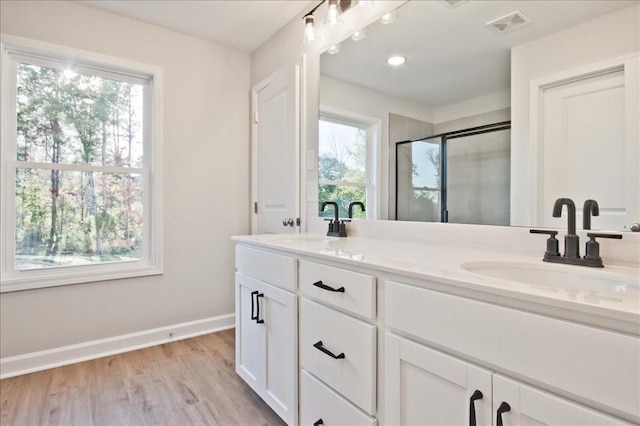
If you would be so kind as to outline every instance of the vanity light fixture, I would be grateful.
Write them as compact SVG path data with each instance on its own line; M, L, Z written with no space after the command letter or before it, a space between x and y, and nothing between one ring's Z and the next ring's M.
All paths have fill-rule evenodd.
M366 33L364 29L362 29L357 31L352 34L351 39L354 41L359 41L365 38L366 37Z
M341 48L340 44L337 44L332 46L327 49L327 53L332 55L336 54L340 52Z
M399 66L405 63L406 62L406 58L402 56L392 56L387 59L387 63L392 66Z
M338 19L341 12L340 4L338 0L328 0L328 5L327 14L325 20L325 25L332 29L337 27L343 23Z
M383 24L389 24L395 22L397 18L397 13L393 12L387 12L389 13L385 13L380 19L380 22Z

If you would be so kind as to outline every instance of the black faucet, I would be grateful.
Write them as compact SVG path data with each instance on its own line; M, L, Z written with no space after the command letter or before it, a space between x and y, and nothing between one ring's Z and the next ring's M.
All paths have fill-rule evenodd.
M565 252L564 257L578 259L580 258L579 249L579 238L576 234L576 211L574 202L568 198L559 198L554 202L552 217L560 218L562 214L562 208L565 204L567 207L567 216L568 228L567 235L565 235Z
M557 231L531 229L529 233L546 234L550 235L547 241L547 249L542 260L549 262L562 263L585 266L598 267L604 267L602 260L599 254L599 244L595 238L599 238L622 239L622 235L614 234L588 233L587 235L590 239L586 244L586 255L581 258L579 254L579 238L576 232L575 204L571 199L565 198L560 198L556 200L553 209L553 217L561 217L563 205L567 205L568 220L567 235L565 235L565 254L561 255L558 250L558 242L556 239ZM598 203L594 200L587 200L584 205L584 229L590 229L590 217L592 213L595 217L599 214Z
M346 231L346 227L343 220L342 223L339 219L338 205L336 202L328 201L324 201L321 206L321 212L324 212L327 206L333 206L334 210L334 219L324 219L330 221L328 228L327 236L343 237L347 237Z
M583 230L591 230L591 216L599 216L599 206L596 200L589 199L584 202L583 211Z
M353 207L356 206L360 206L362 212L365 212L365 206L362 202L358 201L354 201L356 202L350 202L349 206L348 207L348 216L350 219L353 218Z

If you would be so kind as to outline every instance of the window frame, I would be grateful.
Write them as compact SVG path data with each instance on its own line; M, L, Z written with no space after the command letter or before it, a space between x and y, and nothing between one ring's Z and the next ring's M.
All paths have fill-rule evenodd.
M160 67L35 40L28 39L2 33L0 40L1 65L0 74L2 114L0 118L0 163L2 167L0 190L1 207L0 212L0 260L1 266L0 293L39 288L163 274L162 213L162 141L163 71ZM16 115L17 79L17 62L57 68L72 65L74 70L92 75L145 85L143 119L143 163L141 168L133 167L97 166L106 172L129 173L140 174L144 180L143 205L144 212L143 257L139 260L72 266L58 266L49 268L20 270L15 270L15 207L16 169L55 169L71 171L88 170L100 171L93 166L65 164L33 163L24 168L24 162L17 161L17 119Z
M367 219L374 219L378 217L379 203L379 185L377 181L379 166L378 161L380 149L380 120L361 115L343 111L325 106L320 106L318 122L323 121L359 128L365 130L366 134L365 184L346 181L338 181L321 179L318 175L318 188L322 185L328 185L361 187L365 188L366 194L366 209L365 213ZM318 157L319 159L320 153L318 148Z

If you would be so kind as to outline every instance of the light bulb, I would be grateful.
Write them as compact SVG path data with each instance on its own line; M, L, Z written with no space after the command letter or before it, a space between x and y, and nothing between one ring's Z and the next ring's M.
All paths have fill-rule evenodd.
M337 44L332 46L327 49L327 53L333 55L339 53L341 49L340 44Z
M341 23L338 18L340 13L339 5L337 0L328 0L328 8L325 23L330 29L337 27Z
M386 13L381 17L380 22L383 24L387 24L395 22L395 21L397 18L397 14L393 12L389 12L387 13Z
M366 37L366 33L364 29L357 31L352 34L351 39L354 41L359 41L365 38Z
M314 15L308 15L304 17L305 28L304 35L304 39L305 43L310 45L314 42L316 38L315 34Z

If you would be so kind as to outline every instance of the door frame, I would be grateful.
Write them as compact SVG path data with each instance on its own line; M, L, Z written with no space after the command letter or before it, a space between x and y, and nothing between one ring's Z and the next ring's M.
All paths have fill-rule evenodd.
M304 129L304 117L303 113L304 103L304 86L302 77L304 74L304 57L303 60L287 65L252 87L251 92L251 111L250 115L251 129L251 133L250 162L251 166L250 175L250 198L251 234L254 235L258 233L258 215L254 206L257 201L258 191L257 171L258 169L258 124L256 120L256 116L258 109L258 93L270 85L270 80L277 74L292 66L295 68L296 82L295 93L296 91L296 121L295 125L296 143L296 157L298 160L295 166L296 182L296 210L295 217L301 219L301 226L294 226L295 233L301 232L304 224L304 210L303 193L300 189L304 187L304 183L300 165L302 160L301 156L303 151L304 139L302 129Z
M626 124L625 135L627 144L640 137L640 122L637 118L639 113L639 86L638 79L640 75L638 68L638 60L640 52L630 54L591 64L532 80L530 84L529 123L529 154L530 186L531 202L529 208L530 221L532 225L538 225L543 215L541 203L542 199L542 161L543 152L541 148L544 105L542 98L544 90L617 71L624 71L625 79L625 110ZM625 169L626 173L625 181L640 181L640 174L637 169L639 153L637 147L635 152L631 152L626 157ZM627 209L634 211L640 206L640 199L636 194L635 199L626 198ZM634 124L633 113L636 119Z

